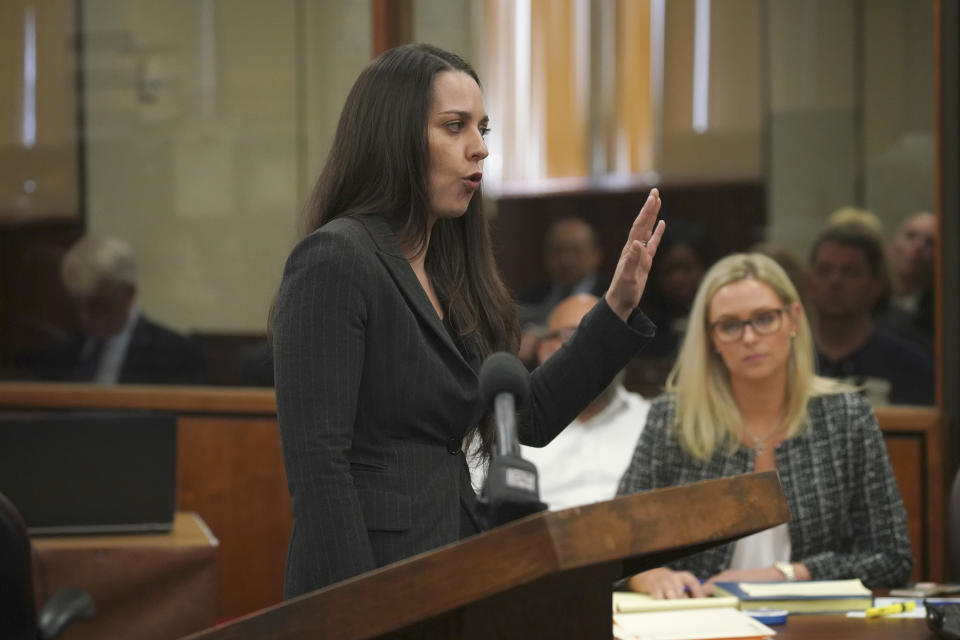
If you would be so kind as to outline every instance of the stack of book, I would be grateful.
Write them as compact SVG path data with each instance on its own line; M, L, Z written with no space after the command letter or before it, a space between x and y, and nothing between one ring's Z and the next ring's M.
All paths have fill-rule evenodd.
M865 587L859 579L830 581L826 580L787 582L720 582L715 585L716 595L738 598L740 610L767 609L783 610L789 613L822 613L866 610L873 605L873 597L871 591Z
M857 579L852 580L783 582L727 582L715 583L715 597L656 600L642 594L618 592L613 594L613 636L619 640L670 640L765 639L775 634L772 629L748 614L767 620L770 613L777 613L780 621L767 624L781 624L786 613L817 613L863 611L873 606L873 594Z

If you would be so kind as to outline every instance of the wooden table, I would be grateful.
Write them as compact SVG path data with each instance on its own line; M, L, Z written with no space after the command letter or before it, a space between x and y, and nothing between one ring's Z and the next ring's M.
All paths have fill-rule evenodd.
M177 512L171 533L165 534L135 534L92 536L34 537L32 542L36 550L35 581L38 602L42 602L62 587L73 586L84 589L92 596L96 609L95 618L70 625L64 635L70 640L121 638L136 638L140 640L169 640L212 626L216 621L216 566L218 542L197 514Z
M777 631L776 640L796 640L800 639L831 640L934 640L939 637L928 629L925 619L898 619L884 618L869 620L861 618L848 618L843 614L815 615L795 615L790 615L787 624L771 627Z

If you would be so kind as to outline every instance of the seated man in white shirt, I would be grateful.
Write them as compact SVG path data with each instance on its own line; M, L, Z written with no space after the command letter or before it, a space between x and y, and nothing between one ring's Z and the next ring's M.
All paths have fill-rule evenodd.
M622 386L622 373L567 427L544 448L522 447L522 456L538 467L541 499L552 511L610 499L615 496L619 480L626 469L646 420L649 402L640 395L628 391ZM546 333L542 338L538 352L538 359L541 364L562 346L564 341L572 335L582 318L599 300L591 294L577 294L564 300L557 305L548 318Z

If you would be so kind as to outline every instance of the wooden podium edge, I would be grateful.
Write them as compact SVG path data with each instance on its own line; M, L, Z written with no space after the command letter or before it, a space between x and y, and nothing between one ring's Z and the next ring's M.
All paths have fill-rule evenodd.
M583 506L549 514L546 520L553 536L555 547L562 555L560 562L563 568L568 568L694 547L705 548L747 535L790 520L790 515L776 470L734 476L619 497L607 502Z
M699 550L785 522L790 516L776 471L729 477L620 497L605 502L554 512L539 513L462 541L435 549L251 614L223 626L188 636L189 640L225 640L263 638L274 640L308 637L335 637L345 640L379 637L555 574L642 556L668 553L681 555L684 548Z

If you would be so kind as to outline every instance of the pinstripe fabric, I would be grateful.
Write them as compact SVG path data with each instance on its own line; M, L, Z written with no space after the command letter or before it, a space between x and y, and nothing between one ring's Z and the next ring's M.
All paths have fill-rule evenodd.
M845 393L811 398L808 405L809 424L802 434L777 446L776 463L793 520L788 525L792 551L791 561L805 563L814 579L860 578L870 588L896 587L908 580L913 564L903 503L890 466L883 438L870 406L859 394ZM683 484L753 471L753 451L742 446L730 457L718 451L708 464L694 459L682 450L671 430L676 408L673 396L667 393L654 401L630 466L620 482L618 493L623 494ZM705 580L729 567L735 544L729 543L671 563L671 568L688 571Z
M464 434L484 416L478 404L477 359L465 360L441 322L401 251L385 219L374 217L336 219L302 240L290 255L276 303L274 343L278 417L294 518L287 562L285 596L291 597L459 539L462 514L476 527L473 511L475 499L461 446ZM638 312L627 326L602 301L585 319L577 336L531 378L532 401L521 421L523 443L545 444L601 391L652 333L652 324Z

